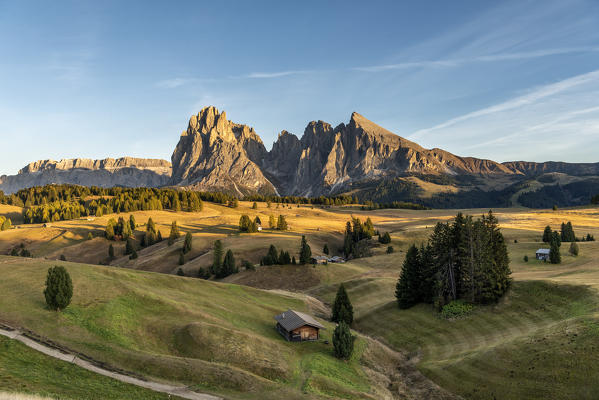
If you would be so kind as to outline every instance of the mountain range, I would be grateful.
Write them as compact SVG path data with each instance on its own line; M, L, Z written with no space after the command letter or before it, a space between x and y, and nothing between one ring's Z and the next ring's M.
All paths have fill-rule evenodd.
M309 196L352 194L364 199L385 202L398 200L413 201L440 207L463 206L490 206L524 204L541 200L561 205L585 204L592 194L599 193L599 163L529 162L521 161L500 163L490 160L458 156L441 149L426 149L381 127L357 113L352 113L349 122L333 126L323 121L309 122L301 138L282 130L269 152L254 128L229 121L226 114L213 107L205 107L196 115L192 116L171 157L172 165L166 161L128 158L99 160L80 159L55 161L49 160L33 162L19 171L17 175L0 177L0 189L7 193L31 186L52 183L66 183L103 186L175 186L204 191L224 191L242 196L251 194Z

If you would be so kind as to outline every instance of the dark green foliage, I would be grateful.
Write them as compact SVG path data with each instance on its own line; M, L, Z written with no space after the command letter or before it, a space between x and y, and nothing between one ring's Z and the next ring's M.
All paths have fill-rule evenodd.
M387 244L391 243L391 238L389 233L387 232L383 233L385 234L379 235L379 242L383 244Z
M130 256L129 257L130 260L133 260L138 258L138 256L137 252L135 248L133 248Z
M222 243L219 239L214 242L213 253L213 261L212 265L210 269L211 274L218 276L221 272L222 267L224 250L223 249Z
M301 245L300 243L299 262L301 265L306 264L310 262L312 256L311 249L307 242L306 237L302 234Z
M369 217L364 225L361 220L353 217L351 223L349 220L346 224L343 249L346 258L358 258L368 256L370 255L370 250L368 241L374 233L374 229Z
M292 261L291 263L292 265L296 265L297 263L295 256L292 257Z
M289 252L281 250L278 257L278 264L283 265L287 265L291 264L291 258Z
M328 244L325 243L324 247L323 248L323 253L327 255L329 255L329 251Z
M129 238L132 234L129 222L126 222L123 217L119 217L117 222L113 217L109 220L105 229L105 235L108 240L121 240Z
M552 208L554 210L552 211L557 211L558 210L558 206L554 204Z
M31 252L27 249L23 248L20 253L21 258L22 257L26 257L28 258L32 257L32 256Z
M192 236L191 232L187 232L185 236L184 243L182 250L182 254L186 254L191 251L192 247Z
M552 242L556 242L558 247L562 246L561 245L561 236L557 231L553 231L551 236L550 243Z
M528 255L525 255L523 259L524 261L525 262L529 262L529 258Z
M555 264L560 264L561 262L561 255L560 251L561 241L559 236L557 232L553 232L552 239L550 245L550 253L549 257L550 263Z
M576 241L576 237L574 231L573 232L573 227L571 222L566 222L568 223L562 223L561 228L561 232L560 236L561 242L574 242Z
M461 298L472 303L486 303L497 301L508 289L511 284L509 262L505 240L498 227L497 219L490 213L477 220L458 214L452 223L438 223L426 247L422 246L419 250L413 246L406 257L405 265L396 288L396 295L399 305L406 308L419 302L434 303L440 308L447 303Z
M551 227L549 225L545 227L543 235L542 240L544 243L548 243L551 241L552 233Z
M262 265L270 266L271 265L279 264L279 256L277 250L275 246L271 244L267 253L266 256L263 257L261 261Z
M258 207L256 202L253 202L252 209L257 209Z
M150 246L162 240L162 238L159 232L157 232L156 226L154 222L150 216L146 225L146 231L142 240L142 246L147 247L145 246Z
M253 263L247 260L242 260L241 263L242 267L247 270L250 270L255 271L256 268L255 267Z
M180 252L179 257L178 264L180 265L184 265L185 263L185 257L183 252Z
M240 217L239 226L240 233L241 232L253 233L258 231L258 224L255 220L253 221L250 219L248 215L245 214Z
M341 284L338 289L332 309L331 320L335 322L344 322L349 325L351 325L353 321L353 307L350 300L345 288L343 284Z
M595 195L591 198L591 204L595 205L599 204L599 194Z
M136 229L136 222L135 218L133 214L131 214L129 220L130 228L132 232Z
M198 271L198 276L200 279L204 279L206 280L210 278L211 274L208 268L200 267Z
M15 248L12 249L10 255L13 256L19 256L19 249L15 247Z
M66 258L64 254L61 254L59 258L61 261L66 261Z
M131 238L128 238L126 242L125 250L125 254L128 255L132 254L133 250L134 250L134 246L133 242Z
M586 241L595 241L594 235L591 235L589 232L586 237Z
M390 254L394 252L394 250L393 246L388 246L386 252L388 254Z
M176 221L173 221L171 226L171 230L169 235L168 244L170 247L175 241L175 240L179 238L180 237L180 233Z
M418 248L413 244L408 250L402 268L399 279L396 285L395 295L400 309L405 309L410 308L422 300L421 288L422 282L422 276L421 276L423 268Z
M109 259L112 260L113 260L115 256L114 249L113 245L111 244L110 243L108 251Z
M184 271L183 272L182 268L178 268L177 271L177 275L180 276L185 276ZM182 265L184 264L179 264Z
M46 303L50 309L59 311L65 309L70 303L73 293L73 285L70 276L65 268L61 266L50 267L47 274L46 285L44 292Z
M577 243L576 242L572 242L569 249L570 254L574 256L578 256L579 254L579 247Z
M471 303L468 303L462 300L455 300L443 306L441 310L441 316L447 319L453 319L465 317L473 311L474 307Z
M277 229L280 230L286 230L288 229L288 225L284 216L285 215L279 215L277 222Z
M234 256L232 251L229 249L226 253L220 273L215 276L218 278L223 278L238 272L236 265Z
M334 355L335 357L346 360L350 358L353 352L354 344L354 339L352 335L349 327L346 323L342 321L337 326L334 331L332 341L333 341Z

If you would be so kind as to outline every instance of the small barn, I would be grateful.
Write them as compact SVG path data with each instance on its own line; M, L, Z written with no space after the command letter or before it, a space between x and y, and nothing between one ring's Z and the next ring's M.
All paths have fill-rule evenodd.
M325 264L328 262L328 258L325 256L316 256L311 258L311 263L314 264Z
M536 252L536 258L537 260L548 261L550 257L550 249L538 249Z
M325 327L309 315L290 309L274 317L277 322L276 327L277 331L288 341L315 341L319 339L319 330Z

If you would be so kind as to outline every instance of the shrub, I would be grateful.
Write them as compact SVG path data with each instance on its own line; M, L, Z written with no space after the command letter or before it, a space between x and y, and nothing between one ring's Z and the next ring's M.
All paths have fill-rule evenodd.
M464 302L463 300L454 300L442 307L441 311L441 315L443 318L450 319L460 318L464 317L468 315L473 311L474 307L472 304Z
M135 248L133 248L132 251L131 255L129 257L130 260L137 259L138 257L138 256L137 252Z
M250 270L255 271L255 267L254 264L247 260L242 260L241 264L246 270Z
M66 258L64 254L61 254L60 256L60 260L62 261L66 261Z
M205 280L209 279L211 275L209 270L208 268L200 267L198 271L198 277Z
M46 303L50 309L59 311L66 308L70 303L73 293L73 286L71 278L66 269L61 266L56 266L48 269L46 285L44 292Z
M394 250L393 246L388 246L386 252L388 254L390 254L394 252Z
M528 262L529 260L528 256L526 254L523 259L525 261L523 262Z
M184 272L183 272L182 268L178 268L177 273L178 276L185 276Z

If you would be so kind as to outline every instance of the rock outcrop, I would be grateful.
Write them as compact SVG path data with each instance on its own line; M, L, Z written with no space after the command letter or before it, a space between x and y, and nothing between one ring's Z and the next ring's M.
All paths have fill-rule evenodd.
M102 160L78 159L66 159L58 161L50 160L42 160L30 163L19 171L17 175L7 176L0 176L0 190L8 194L13 193L21 189L36 186L41 186L54 183L59 184L75 184L89 186L112 187L116 186L135 187L159 187L168 184L171 176L171 166L168 161L157 159L145 159L126 157L117 159L108 158Z

